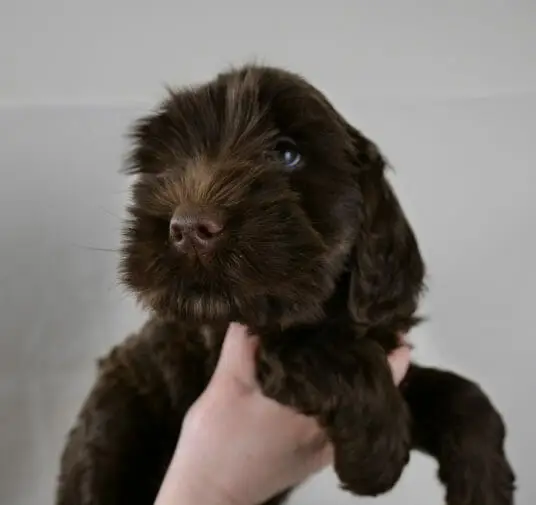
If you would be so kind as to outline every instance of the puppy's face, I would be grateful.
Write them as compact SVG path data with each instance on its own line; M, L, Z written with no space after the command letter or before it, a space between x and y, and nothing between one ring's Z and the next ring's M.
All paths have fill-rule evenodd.
M203 321L235 319L254 326L276 324L281 326L314 320L322 315L321 305L330 295L356 240L362 201L359 175L362 168L356 161L353 142L344 122L319 92L297 76L277 69L250 66L222 74L205 85L173 92L155 113L140 120L133 129L134 148L130 157L129 172L136 176L123 244L122 279L143 304L163 316L199 322Z

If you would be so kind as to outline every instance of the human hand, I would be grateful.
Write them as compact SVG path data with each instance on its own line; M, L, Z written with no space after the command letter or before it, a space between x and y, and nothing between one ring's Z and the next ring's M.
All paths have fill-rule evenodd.
M256 382L254 357L258 339L247 334L247 329L237 324L231 324L226 336L219 361L209 385L185 417L179 441L155 505L200 505L258 505L279 493L302 482L308 477L332 463L332 448L315 420L304 416L264 396ZM394 382L399 385L409 366L410 352L408 346L402 346L388 357Z

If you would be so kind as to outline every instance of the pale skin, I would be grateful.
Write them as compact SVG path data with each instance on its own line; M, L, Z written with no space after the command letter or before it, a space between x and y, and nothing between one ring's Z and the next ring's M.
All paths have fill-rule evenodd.
M254 355L258 340L248 335L245 328L237 324L231 324L227 333L218 365L209 385L187 414L177 446L154 505L259 505L285 489L295 486L332 463L332 449L316 422L281 405L263 395L255 379ZM395 384L399 384L407 372L410 359L410 348L403 345L388 357Z

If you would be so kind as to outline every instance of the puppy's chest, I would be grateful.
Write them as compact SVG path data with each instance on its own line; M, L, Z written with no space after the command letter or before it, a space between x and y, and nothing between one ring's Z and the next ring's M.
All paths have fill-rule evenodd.
M285 404L295 405L299 397L300 410L304 409L303 400L319 389L319 384L324 383L357 373L355 357L364 337L357 331L350 321L345 318L334 318L318 324L292 328L283 332L270 330L259 329L254 332L261 339L255 355L257 378L265 394ZM199 336L207 350L205 365L209 376L211 376L219 358L223 341L225 337L226 327L219 327L208 325L200 325L198 329Z
M261 338L256 357L257 378L265 394L284 404L299 406L301 411L307 411L309 402L315 411L316 395L325 389L332 389L337 382L352 382L351 376L359 372L359 364L355 358L359 353L358 349L369 336L361 334L345 317L337 317L314 325L292 328L282 332L260 330L254 331ZM171 411L184 415L185 401L188 405L199 396L210 380L218 361L228 324L204 324L193 326L186 326L182 324L164 323L154 320L145 326L133 345L128 349L129 359L140 372L140 384L151 378L151 391L160 391L164 395L163 387L167 390L166 396L170 399ZM151 375L148 370L155 370Z

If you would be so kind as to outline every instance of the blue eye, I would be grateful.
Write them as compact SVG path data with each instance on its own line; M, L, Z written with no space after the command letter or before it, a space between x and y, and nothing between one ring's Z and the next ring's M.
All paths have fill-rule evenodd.
M275 150L281 163L283 163L287 168L292 169L296 168L300 164L302 160L302 156L298 150L296 145L292 141L288 140L284 140L279 142L276 146Z

